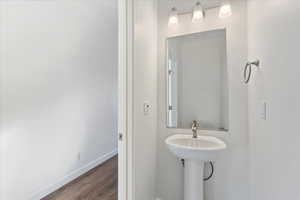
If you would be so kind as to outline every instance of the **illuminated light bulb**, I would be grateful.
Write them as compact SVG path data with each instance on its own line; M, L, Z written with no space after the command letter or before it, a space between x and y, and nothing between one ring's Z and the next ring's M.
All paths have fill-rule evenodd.
M175 7L173 7L169 15L169 25L171 25L178 24L179 20L178 17L178 13Z
M226 18L231 16L232 14L231 3L230 5L229 1L225 1L221 6L219 12L219 18Z
M197 2L195 7L194 8L192 16L192 22L194 22L201 21L204 17L203 7L202 7L200 2Z

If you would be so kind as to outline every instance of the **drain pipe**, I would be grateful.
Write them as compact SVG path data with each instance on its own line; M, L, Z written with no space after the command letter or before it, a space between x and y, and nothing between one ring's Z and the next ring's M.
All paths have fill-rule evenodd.
M211 172L209 176L205 178L203 178L203 181L207 181L211 179L214 173L214 166L212 162L210 161L209 163L211 167ZM185 160L183 159L181 159L182 166L185 167Z

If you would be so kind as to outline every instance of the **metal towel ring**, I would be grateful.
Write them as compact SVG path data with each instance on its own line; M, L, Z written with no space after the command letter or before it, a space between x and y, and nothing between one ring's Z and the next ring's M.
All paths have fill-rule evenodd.
M261 61L257 60L253 62L247 62L244 69L244 81L247 85L249 82L251 77L252 71L252 65L256 65L254 66L259 67L260 63L260 62ZM248 74L247 72L248 70Z

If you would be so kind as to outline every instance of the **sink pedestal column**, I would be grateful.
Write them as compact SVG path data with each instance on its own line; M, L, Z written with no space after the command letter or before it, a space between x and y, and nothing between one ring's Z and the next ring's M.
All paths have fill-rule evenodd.
M204 195L203 190L203 182L204 166L204 162L202 161L197 161L185 160L184 175L184 200L203 200Z

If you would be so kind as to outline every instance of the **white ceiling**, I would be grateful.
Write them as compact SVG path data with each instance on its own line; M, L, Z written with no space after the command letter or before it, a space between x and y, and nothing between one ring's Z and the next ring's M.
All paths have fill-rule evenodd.
M166 0L169 2L169 6L172 7L174 7L175 6L179 12L184 12L191 11L197 2L200 2L204 8L210 8L220 6L222 0Z

